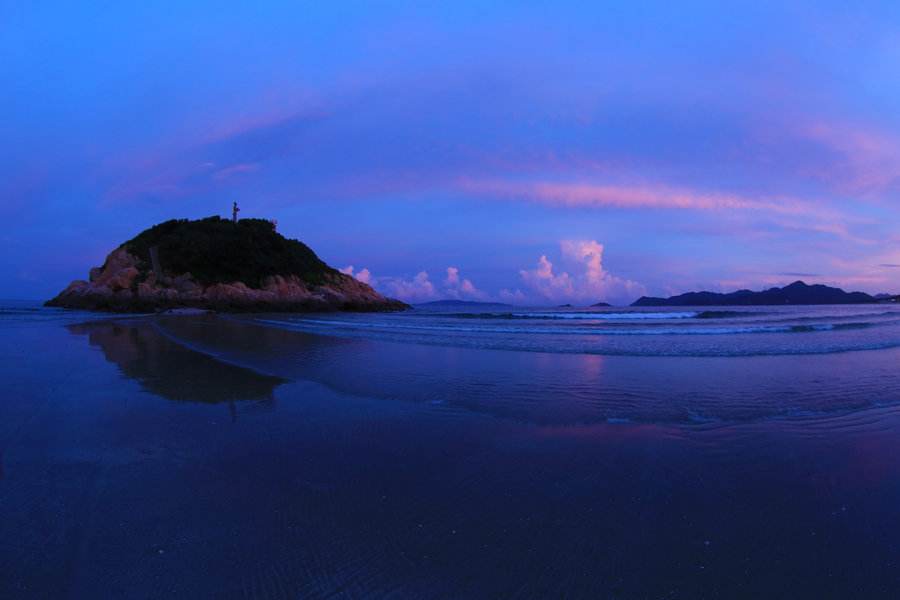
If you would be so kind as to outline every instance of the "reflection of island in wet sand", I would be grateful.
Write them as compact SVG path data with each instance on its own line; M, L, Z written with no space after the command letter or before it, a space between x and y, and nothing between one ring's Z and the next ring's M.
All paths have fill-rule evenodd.
M125 375L138 381L145 390L171 400L214 403L226 401L247 400L272 401L275 387L285 383L284 379L260 374L248 369L222 362L208 355L191 350L172 341L160 333L152 322L138 319L124 321L97 321L68 326L69 331L77 335L87 335L90 344L101 349L106 359L116 364Z

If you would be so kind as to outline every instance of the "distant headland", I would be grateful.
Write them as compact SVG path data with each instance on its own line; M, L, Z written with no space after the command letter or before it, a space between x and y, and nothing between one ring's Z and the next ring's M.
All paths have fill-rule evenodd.
M430 309L441 309L446 308L450 309L467 308L478 308L482 309L495 308L512 308L513 305L504 303L476 301L452 299L445 299L443 300L430 301L415 304L416 307Z
M649 307L656 306L707 306L762 305L805 305L828 304L863 304L887 301L892 301L894 297L877 297L861 292L847 292L841 289L820 284L809 285L800 280L781 288L775 287L757 292L745 289L730 293L719 293L706 291L686 293L666 298L650 297L641 297L631 305Z
M148 312L180 308L194 308L224 311L292 312L338 310L361 311L391 311L409 308L405 303L382 296L368 285L327 265L307 245L276 233L275 222L258 219L238 219L235 205L231 221L215 216L199 220L170 220L146 230L112 251L102 266L91 269L88 281L76 280L45 305L60 307L121 312Z

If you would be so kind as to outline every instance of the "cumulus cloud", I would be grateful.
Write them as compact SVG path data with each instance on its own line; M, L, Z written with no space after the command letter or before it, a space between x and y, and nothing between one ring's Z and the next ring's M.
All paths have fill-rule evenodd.
M446 296L456 299L486 299L487 295L476 287L470 280L460 276L459 272L459 268L451 266L446 269L447 276L444 282L444 292Z
M445 282L448 286L451 285L458 285L460 280L459 275L459 269L456 267L449 267L446 269L447 275Z
M512 289L504 288L494 296L480 289L455 266L449 266L443 279L432 280L424 269L411 278L391 276L375 276L366 268L357 270L352 264L339 270L369 284L382 293L412 303L441 299L478 300L489 300L493 297L514 304L557 302L593 303L600 301L625 303L647 293L643 285L614 275L605 270L603 262L604 246L595 240L562 240L559 245L562 261L573 268L563 272L545 255L541 255L534 268L519 270L521 288Z
M603 245L594 240L564 240L559 243L563 259L571 263L578 271L573 274L557 269L546 255L542 255L533 269L524 269L520 271L520 278L528 294L519 290L501 292L501 296L507 299L521 299L529 294L540 300L556 302L568 301L583 302L611 301L624 302L646 293L644 286L636 282L615 276L605 270L603 264Z
M370 271L366 268L361 269L355 272L353 264L338 270L345 274L350 275L354 277L358 280L362 282L367 284L372 285L372 277Z
M427 271L420 271L412 279L390 276L382 276L374 277L367 267L357 271L352 264L339 270L343 273L353 276L360 281L367 283L386 295L410 302L421 302L443 298L483 300L488 298L487 294L475 286L471 280L462 276L458 267L451 266L446 268L446 277L437 283L432 281Z
M420 271L411 279L406 279L398 277L380 277L375 280L375 287L380 291L391 297L395 297L408 302L421 302L436 299L437 296L434 284L430 280L427 271Z
M585 265L585 276L589 282L595 284L601 282L606 275L602 265L602 259L604 246L593 240L588 241L564 240L560 243L561 249L563 254Z
M525 285L540 296L549 299L571 298L574 294L574 284L567 272L554 273L553 264L544 254L538 260L537 265L534 269L528 270L524 269L520 271L520 277Z
M528 299L527 297L520 289L512 290L504 288L500 291L498 295L501 301L513 304L522 304L527 303Z

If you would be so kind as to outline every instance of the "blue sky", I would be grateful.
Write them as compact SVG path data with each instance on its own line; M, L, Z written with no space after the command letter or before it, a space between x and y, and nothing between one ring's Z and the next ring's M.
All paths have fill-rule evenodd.
M6 223L0 267L0 297L45 298L98 263L119 243L162 219L227 214L234 199L246 215L277 219L281 233L304 240L332 265L348 270L387 293L415 301L448 297L539 303L628 302L639 295L777 285L800 278L873 292L900 291L899 200L900 165L900 10L896 3L762 2L497 3L345 2L87 2L0 2L0 75L5 83L0 99L0 201Z

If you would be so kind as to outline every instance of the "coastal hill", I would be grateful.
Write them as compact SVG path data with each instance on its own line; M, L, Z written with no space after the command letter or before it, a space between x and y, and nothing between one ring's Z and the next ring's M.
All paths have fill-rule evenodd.
M146 230L112 251L102 266L91 269L88 281L76 280L45 305L60 307L123 312L145 312L177 308L194 308L227 311L289 312L335 310L384 311L408 309L406 304L383 296L366 284L327 265L306 245L278 234L273 223L259 219L226 220L216 216L198 220L170 220Z
M667 298L643 297L634 302L631 306L709 306L762 305L804 305L827 304L861 304L879 302L877 298L862 292L845 292L844 290L819 284L809 285L800 280L782 288L775 287L757 292L745 289L726 294L705 291L685 293Z

